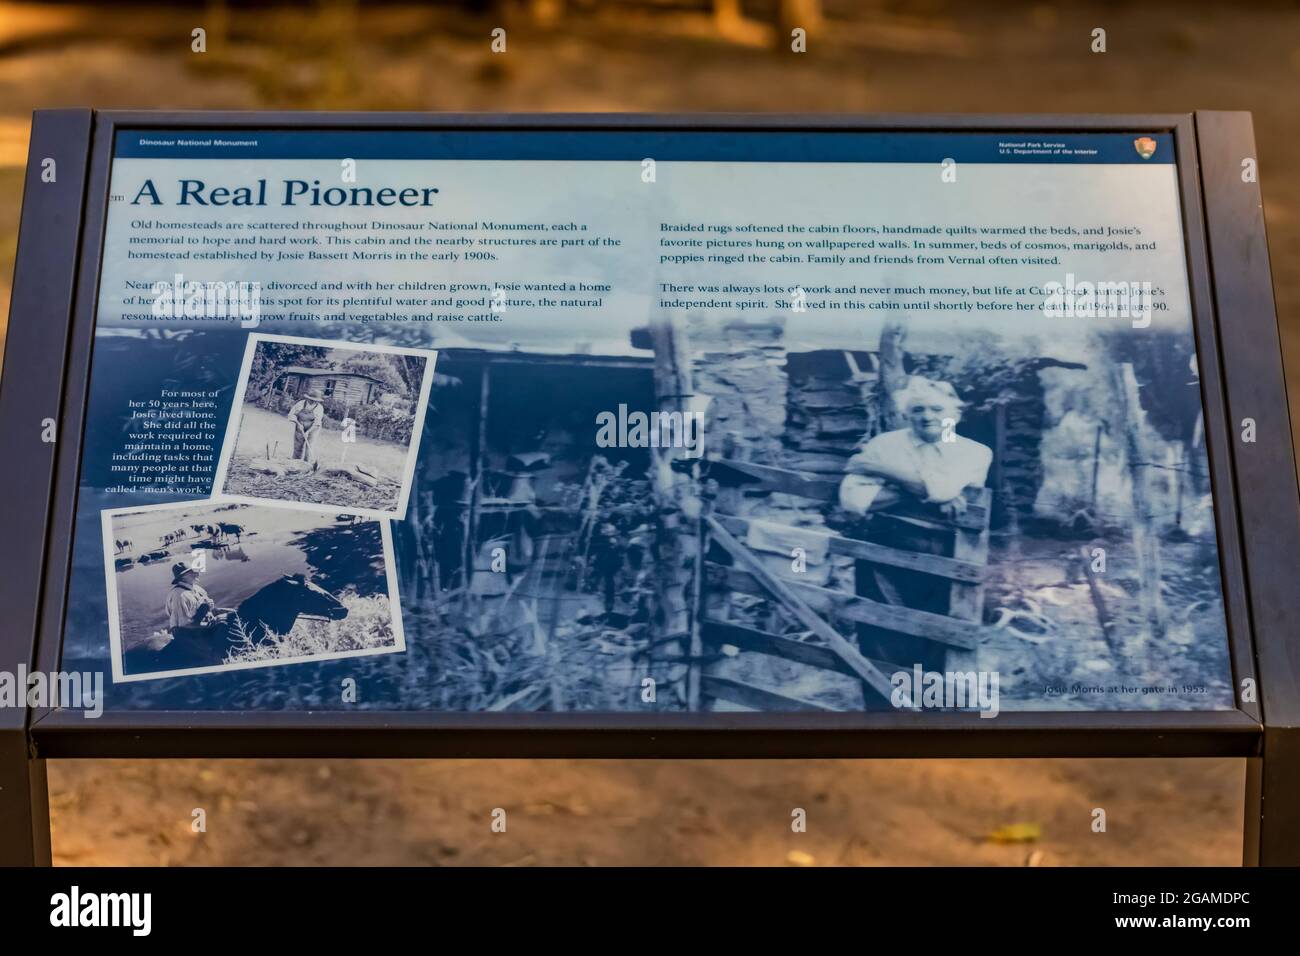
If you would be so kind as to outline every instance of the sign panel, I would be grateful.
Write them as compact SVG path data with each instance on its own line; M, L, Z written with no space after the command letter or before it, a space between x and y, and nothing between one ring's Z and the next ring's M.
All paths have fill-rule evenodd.
M1172 135L1155 130L1086 133L197 130L119 130L104 240L62 667L111 672L108 709L688 712L823 710L1128 711L1234 709L1224 599Z

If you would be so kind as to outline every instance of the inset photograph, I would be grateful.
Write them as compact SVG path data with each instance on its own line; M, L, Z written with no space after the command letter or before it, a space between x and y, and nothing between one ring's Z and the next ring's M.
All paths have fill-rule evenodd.
M213 496L235 501L279 503L292 508L337 508L372 518L404 518L437 357L435 351L260 334L250 334L213 487Z
M360 516L212 501L197 501L102 512L113 679L122 682L405 651L389 522Z

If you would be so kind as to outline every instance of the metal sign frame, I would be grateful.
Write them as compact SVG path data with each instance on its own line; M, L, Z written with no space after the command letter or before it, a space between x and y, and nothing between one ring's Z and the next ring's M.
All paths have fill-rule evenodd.
M34 114L3 377L0 381L0 446L7 450L0 490L10 524L0 563L0 670L54 671L59 663L113 145L118 129L239 129L686 131L899 131L1168 132L1174 139L1195 338L1197 346L1237 710L1193 712L1015 712L988 721L972 713L471 714L422 712L108 712L94 721L68 711L0 709L0 863L49 863L50 853L44 761L49 758L202 756L811 758L816 757L1247 757L1246 863L1300 865L1300 642L1288 624L1299 604L1291 578L1300 564L1300 505L1259 186L1242 172L1244 160L1257 160L1250 114L818 116L798 115L548 115L115 112L56 110ZM1240 442L1240 422L1254 419L1258 441ZM41 440L47 422L57 423L57 442Z

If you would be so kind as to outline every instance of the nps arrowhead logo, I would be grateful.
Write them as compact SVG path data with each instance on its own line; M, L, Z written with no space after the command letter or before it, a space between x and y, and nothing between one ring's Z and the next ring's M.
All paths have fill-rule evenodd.
M1134 147L1141 158L1145 160L1150 159L1157 149L1157 141L1150 137L1140 137L1134 140Z

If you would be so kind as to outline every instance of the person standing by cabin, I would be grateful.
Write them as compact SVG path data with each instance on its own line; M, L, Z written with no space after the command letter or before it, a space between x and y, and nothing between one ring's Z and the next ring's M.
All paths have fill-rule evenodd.
M287 416L293 424L293 458L311 463L316 462L315 441L319 433L324 414L323 400L324 396L319 388L311 388L307 394L290 408Z
M954 536L951 523L966 511L965 489L984 487L992 460L991 448L955 432L963 404L950 383L914 376L892 396L908 427L879 434L864 443L849 460L839 493L841 508L866 520L861 538L893 549L922 554L951 555ZM932 575L861 560L855 562L855 588L857 595L882 603L942 614L949 612L950 580ZM906 666L918 664L929 670L942 670L943 645L868 624L858 624L859 645L864 656Z
M623 566L626 544L614 522L605 521L601 523L591 540L592 574L601 587L605 614L610 616L615 610L617 595L617 577Z

